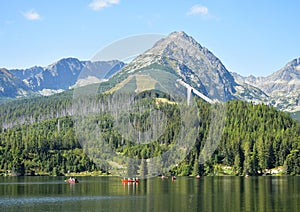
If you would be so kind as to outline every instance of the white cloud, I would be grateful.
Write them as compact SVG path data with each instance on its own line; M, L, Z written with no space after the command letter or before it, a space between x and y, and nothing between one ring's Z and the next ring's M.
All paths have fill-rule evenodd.
M204 16L209 14L207 13L209 12L207 7L199 5L195 5L191 7L187 14L188 15L195 15L199 14Z
M41 18L40 14L34 11L35 10L29 10L31 11L24 12L22 13L24 17L28 20L33 21L40 20Z
M119 4L119 0L93 0L89 5L90 8L94 10L99 10L103 8L112 6L113 5Z

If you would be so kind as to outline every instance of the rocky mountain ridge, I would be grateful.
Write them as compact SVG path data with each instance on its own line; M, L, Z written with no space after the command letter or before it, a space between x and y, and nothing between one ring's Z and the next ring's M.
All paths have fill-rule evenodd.
M95 82L99 82L104 79L108 78L124 66L124 63L116 60L112 61L98 61L94 62L88 61L80 61L75 58L64 58L46 67L41 67L37 66L27 69L15 69L9 70L5 69L1 69L0 78L1 82L0 97L14 98L30 96L31 94L40 95L49 95L67 90L76 85L84 85Z
M13 98L22 96L26 96L31 94L30 90L28 90L27 86L19 79L16 76L9 72L9 70L3 68L1 69L0 70L0 99Z
M300 58L296 58L289 62L282 68L270 75L265 77L258 77L252 76L244 77L235 73L232 73L236 80L240 82L249 84L259 88L263 91L269 96L266 102L271 105L282 110L291 112L300 111Z
M183 32L174 32L165 38L157 42L153 47L137 57L129 64L122 69L122 72L130 74L136 73L140 70L151 69L152 66L158 65L174 72L183 80L194 87L205 95L211 98L223 101L227 101L236 98L248 101L263 102L267 95L259 89L244 83L238 83L235 79L218 58L210 51L206 48L202 46L190 36Z
M98 83L113 76L124 80L127 77L143 70L156 68L171 71L177 78L182 80L195 88L210 98L225 101L233 99L239 99L250 102L257 103L264 103L285 111L300 111L300 105L299 101L300 95L299 89L300 83L300 58L294 59L281 69L266 77L259 77L251 76L245 77L235 73L230 73L218 58L210 51L184 32L173 32L168 36L160 40L150 49L138 56L127 65L120 61L106 61L102 62L80 61L75 58L66 58L58 61L46 67L34 67L27 69L10 70L4 69L0 69L0 99L15 98L34 95L48 95L70 89L75 86L80 86L93 83Z

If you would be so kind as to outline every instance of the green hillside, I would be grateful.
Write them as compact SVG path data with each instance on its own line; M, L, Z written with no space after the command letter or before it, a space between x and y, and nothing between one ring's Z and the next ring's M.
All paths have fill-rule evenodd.
M64 118L50 119L29 125L23 125L14 127L14 128L2 130L1 134L0 151L0 168L1 174L33 175L38 174L62 175L71 172L94 171L99 169L95 165L84 153L74 133L73 122L72 118L68 117L62 117Z
M231 101L226 103L225 126L222 130L222 134L219 145L210 158L202 164L198 162L199 156L203 149L209 133L212 116L211 106L201 100L197 100L200 118L198 135L194 145L185 159L170 171L178 175L192 175L200 174L204 175L221 174L255 175L266 174L271 168L282 167L282 172L286 174L300 174L300 124L287 114L265 105L254 105L239 101ZM74 129L74 120L72 116L72 93L68 92L50 97L18 101L1 106L1 126L6 125L7 129L2 129L0 136L0 173L5 174L14 172L22 174L37 174L44 173L52 175L66 174L68 171L77 172L98 170L99 162L96 155L89 158L85 153L92 149L82 149L79 142L79 138ZM141 159L141 164L136 164L133 173L144 174L145 168L144 159L159 156L173 146L176 141L180 125L180 112L177 104L169 103L173 101L157 101L157 97L162 98L169 98L165 96L150 95L151 98L144 98L145 105L151 105L166 114L168 118L165 131L158 139L146 144L136 144L127 139L123 139L119 132L114 127L114 121L110 114L86 116L85 124L86 129L90 129L98 125L102 131L103 141L117 153L128 157ZM145 130L142 123L147 123L147 116L132 113L132 116L136 117L136 127ZM117 170L117 164L107 162L106 164L101 164L101 168L105 167L113 172ZM230 167L230 172L226 173L223 167ZM93 138L93 144L97 144L97 138ZM102 96L98 99L106 99L107 95ZM18 124L21 120L23 124ZM11 122L11 127L7 124Z

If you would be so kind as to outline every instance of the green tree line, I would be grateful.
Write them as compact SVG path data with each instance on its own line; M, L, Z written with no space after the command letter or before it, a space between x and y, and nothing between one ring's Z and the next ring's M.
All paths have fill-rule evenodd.
M147 163L146 160L160 155L172 147L176 141L181 124L180 119L180 111L177 104L165 103L155 101L156 95L142 100L144 106L151 105L166 114L167 120L164 132L160 137L146 144L137 144L129 140L124 139L115 126L114 120L109 113L87 116L84 120L85 131L80 131L81 135L76 134L74 127L74 119L68 114L71 98L58 98L59 103L49 104L48 100L36 100L35 111L27 106L22 110L19 104L2 108L6 114L2 116L2 120L9 121L9 117L16 120L20 117L24 117L28 114L35 114L32 121L16 125L10 128L2 128L0 136L0 169L2 173L15 172L21 174L47 173L54 175L66 174L68 171L75 172L99 170L98 164L102 162L96 160L98 152L93 150L93 146L97 149L98 138L90 135L88 129L92 129L98 126L101 132L102 140L116 152L132 158L141 159L141 164L128 164L130 173L144 175L155 170L159 175L159 169ZM225 122L219 144L209 159L201 164L199 160L209 133L214 133L210 128L212 121L212 110L210 105L199 99L195 101L199 111L199 131L194 145L189 153L182 162L169 171L178 175L209 175L218 173L219 167L224 166L232 167L234 175L259 175L266 174L267 170L277 167L283 167L283 173L291 175L300 174L300 124L284 112L280 112L273 108L262 104L256 105L236 100L224 103L226 109ZM146 131L148 127L150 113L144 110L142 115L138 110L130 112L128 120L139 130ZM80 144L79 139L80 135L91 140L89 149L84 149ZM99 102L106 98L101 96ZM111 168L107 162L107 168ZM88 157L85 152L89 151Z
M2 174L29 175L41 174L60 175L70 172L78 172L98 170L97 166L86 156L76 138L74 131L72 118L68 117L62 117L64 118L51 119L32 124L25 124L9 129L2 130L0 140L0 169Z

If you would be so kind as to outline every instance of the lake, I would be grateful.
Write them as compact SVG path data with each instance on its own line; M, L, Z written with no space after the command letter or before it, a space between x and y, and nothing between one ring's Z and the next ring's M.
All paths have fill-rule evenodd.
M251 177L247 178L239 177L203 177L199 180L194 177L178 177L174 182L170 179L153 178L140 180L138 184L122 185L121 178L115 177L78 177L79 184L71 185L63 181L66 177L0 177L0 211L7 211L109 211L144 211L155 212L172 211L176 212L193 211L224 211L228 212L239 211L300 211L300 177Z

